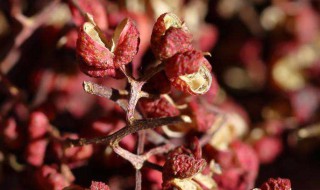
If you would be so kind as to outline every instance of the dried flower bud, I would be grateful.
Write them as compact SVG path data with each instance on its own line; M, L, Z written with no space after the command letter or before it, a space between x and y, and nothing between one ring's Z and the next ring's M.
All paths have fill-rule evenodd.
M110 190L108 186L109 185L104 184L106 183L93 181L91 183L90 190Z
M262 190L291 190L291 183L289 179L276 178L278 179L269 178L268 181L263 184L262 185L260 188Z
M188 51L184 53L179 53L168 59L166 63L165 70L166 74L174 87L184 92L195 95L200 95L206 93L210 89L212 81L211 69L211 65L204 57L201 52L192 50L194 51Z
M191 44L192 40L192 36L188 29L184 24L175 14L171 13L163 13L157 20L155 24L152 32L151 41L151 47L155 55L158 59L163 60L167 59L171 57L177 53L181 53L193 49Z
M106 47L104 38L101 38L103 35L93 21L91 22L87 22L82 25L79 32L79 37L77 41L77 52L80 63L82 70L99 71L99 75L95 76L98 77L104 76L108 74L114 75L116 73L112 70L115 68L113 61L114 54ZM93 74L88 72L87 74Z
M127 64L133 60L134 56L138 53L139 45L140 41L139 32L135 24L132 19L128 18L128 19L123 20L117 27L114 33L112 40L114 48L113 46L111 50L115 55L114 61L116 66L117 67Z
M130 62L131 62L138 51L139 41L139 33L135 25L131 19L126 19L120 23L116 29L112 39L111 44L106 42L105 37L94 21L84 23L80 29L79 33L79 37L77 41L77 52L81 70L88 75L94 77L99 77L110 76L119 78L122 76L117 73L116 67L117 68Z
M178 109L163 97L160 98L155 100L145 99L141 99L140 101L140 105L143 111L146 115L146 116L150 118L163 117L170 117L179 115L180 113Z
M178 178L180 179L189 178L202 171L206 165L206 161L204 159L196 157L191 151L183 147L178 147L171 151L167 156L166 161L164 165L163 178L164 182L168 181L169 179Z
M161 36L164 35L167 30L172 27L177 28L181 28L183 27L183 23L178 17L178 16L172 13L165 13L161 15L160 15L155 24L153 28L152 36L151 38L157 37L156 38Z

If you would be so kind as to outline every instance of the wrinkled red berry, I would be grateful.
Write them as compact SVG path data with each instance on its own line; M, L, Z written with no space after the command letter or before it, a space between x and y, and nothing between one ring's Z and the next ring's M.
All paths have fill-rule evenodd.
M178 178L182 179L191 177L198 173L202 171L206 165L206 161L203 159L198 157L199 153L197 149L196 151L196 155L189 150L183 147L178 147L168 153L165 164L164 165L163 176L164 184L168 179Z
M107 42L104 35L98 27L93 21L84 23L81 27L79 33L79 37L77 41L77 53L78 59L80 63L80 69L86 74L92 77L100 77L109 76L118 78L120 76L116 69L122 65L127 64L131 62L138 51L139 43L139 33L135 25L131 19L126 19L120 23L116 29L112 38L111 42Z
M91 183L90 190L110 190L108 186L109 185L104 184L106 183L93 181Z
M192 40L192 36L188 29L184 24L177 16L172 13L163 13L157 20L155 24L152 32L151 41L151 47L155 55L158 59L163 60L167 59L171 57L177 53L185 52L185 51L193 49L191 44Z
M78 58L80 62L82 70L89 70L100 71L99 75L91 75L94 77L100 77L105 76L108 74L112 76L115 74L114 68L115 68L113 61L114 54L106 47L105 40L100 37L104 36L93 22L86 22L80 27L78 40L77 41L77 52ZM91 74L90 72L85 74ZM104 72L107 70L109 72Z
M212 81L211 66L209 62L204 57L202 53L198 51L192 50L194 51L188 51L184 53L179 53L172 57L166 61L165 70L166 74L174 87L184 92L195 95L200 95L206 93L210 89Z
M140 40L139 33L137 27L132 19L129 18L124 20L119 24L114 33L113 39L112 39L115 46L112 50L115 55L114 60L116 67L130 63L138 52Z
M289 179L276 178L278 179L269 178L268 181L263 184L262 185L260 188L262 190L291 190L291 183Z
M141 99L140 101L140 105L143 111L146 115L146 116L150 118L163 117L170 117L179 115L180 112L179 111L175 106L163 97L160 98L155 100L147 99Z

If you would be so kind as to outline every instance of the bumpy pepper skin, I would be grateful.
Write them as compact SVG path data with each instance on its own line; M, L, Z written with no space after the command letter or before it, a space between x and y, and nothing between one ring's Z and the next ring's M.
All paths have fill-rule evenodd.
M92 22L86 22L81 26L79 31L76 49L77 55L80 65L80 69L85 73L93 77L103 77L107 75L114 75L115 71L115 67L113 62L114 54L107 48L105 44L101 38L102 35L96 25Z
M172 13L163 13L157 20L154 26L151 38L151 48L154 54L157 58L161 60L165 60L169 58L178 53L184 52L193 49L191 42L192 42L192 35L188 29L185 25L177 16Z
M171 117L176 116L180 114L179 110L175 107L176 106L169 103L165 98L161 97L161 98L155 100L145 99L141 99L140 101L140 105L147 117L153 118L160 117Z
M178 53L166 61L165 71L167 76L171 82L172 86L181 91L194 95L199 95L204 94L210 89L212 82L211 66L207 59L203 56L202 52L193 50L182 53Z
M139 35L137 28L132 19L125 19L117 27L111 40L111 42L107 42L104 35L92 19L91 22L85 22L81 27L79 31L79 35L76 48L78 58L81 71L88 75L92 77L102 77L109 76L119 78L118 75L117 70L121 65L125 65L131 62L136 54L137 54L140 40Z
M115 47L114 52L113 52L115 56L114 58L115 66L118 67L122 65L125 65L131 62L136 54L138 53L140 41L139 32L137 28L137 27L132 19L128 18L128 19L123 20L118 26L115 31L114 35L113 40L116 46Z

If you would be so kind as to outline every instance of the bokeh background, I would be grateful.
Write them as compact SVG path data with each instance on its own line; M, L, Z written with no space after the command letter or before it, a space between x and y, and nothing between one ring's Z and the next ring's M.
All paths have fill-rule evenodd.
M173 12L183 19L193 35L195 47L204 52L210 52L209 60L220 87L219 93L213 102L227 109L237 110L245 132L241 137L243 141L251 143L258 153L261 163L256 183L257 187L269 177L283 177L291 179L293 189L302 189L315 190L320 189L320 19L320 1L313 0L131 0L102 0L99 7L93 3L89 10L103 19L96 21L108 36L121 20L130 15L136 22L141 36L140 49L132 64L133 73L137 76L144 64L148 64L154 58L149 46L153 24L158 16L165 12ZM0 155L0 189L22 189L21 176L25 176L24 166L26 162L23 145L12 145L12 141L15 137L17 128L25 126L30 120L30 111L42 111L60 132L84 131L86 125L91 125L98 116L104 116L115 108L109 101L86 94L81 85L84 80L91 80L113 87L124 88L124 82L111 79L92 79L80 72L78 68L75 53L78 23L72 16L67 0L58 2L50 8L53 1L45 0L0 0L0 120L1 124ZM119 172L104 173L103 168L92 165L75 168L76 184L88 186L90 179L86 176L93 176L97 179L102 179L107 175L126 175ZM256 143L264 137L269 138L263 143ZM112 125L123 125L115 120Z

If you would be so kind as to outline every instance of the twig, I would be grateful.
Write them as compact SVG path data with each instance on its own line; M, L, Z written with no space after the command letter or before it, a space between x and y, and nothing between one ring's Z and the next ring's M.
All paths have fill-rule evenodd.
M134 115L136 106L138 101L141 97L141 91L142 87L144 84L144 82L131 81L130 97L129 102L127 110L127 120L131 125L135 118Z
M88 81L84 81L83 83L83 87L85 91L86 92L90 94L91 94L106 98L111 100L118 104L122 109L126 110L127 108L128 103L126 99L128 96L127 97L128 92L123 90L122 91L107 87L99 85L95 83Z
M67 139L65 143L65 147L68 148L68 147L81 146L91 144L114 144L118 143L121 139L128 135L136 132L141 130L150 129L160 126L164 125L175 124L179 123L184 122L183 118L177 116L177 117L155 118L148 119L136 120L133 122L132 126L129 127L127 126L108 136L89 139L82 138L75 140L71 139Z
M145 131L139 131L138 134L137 152L137 155L141 155L144 151L144 146L146 134ZM142 186L142 177L140 169L136 169L136 175L135 173L136 183L135 190L141 190Z
M111 146L116 153L122 157L127 160L134 166L136 170L140 170L142 167L145 160L144 159L142 156L136 155L122 148L116 143Z
M147 161L145 161L144 164L145 167L151 168L159 171L162 172L163 168L163 167L157 164Z
M140 170L138 168L136 171L136 177L135 190L141 190L142 188L142 175Z
M148 152L144 154L144 156L146 160L150 158L150 157L154 155L166 153L173 149L174 147L175 149L175 146L171 144L164 144L166 145L156 147L148 151Z

